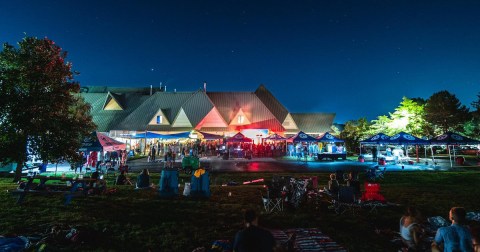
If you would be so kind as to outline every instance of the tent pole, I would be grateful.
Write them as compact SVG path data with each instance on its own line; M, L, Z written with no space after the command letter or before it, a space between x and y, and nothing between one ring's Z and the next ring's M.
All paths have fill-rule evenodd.
M447 145L448 152L451 166L451 169L453 167L452 160L451 156L450 147L451 146Z
M433 148L434 145L430 145L431 149L432 156L432 160L435 168L435 158Z

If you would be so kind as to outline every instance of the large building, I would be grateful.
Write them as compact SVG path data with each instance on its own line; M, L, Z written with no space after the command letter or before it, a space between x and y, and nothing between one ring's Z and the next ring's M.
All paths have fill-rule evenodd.
M153 132L163 134L198 131L227 136L240 132L251 138L260 137L273 132L286 136L293 135L301 131L313 135L319 135L331 130L335 113L293 113L286 109L264 86L260 85L255 92L208 92L201 90L190 92L167 92L165 87L157 88L120 88L100 86L87 86L81 88L81 95L92 107L91 112L98 131L103 132L108 132L110 136L118 137L139 132Z

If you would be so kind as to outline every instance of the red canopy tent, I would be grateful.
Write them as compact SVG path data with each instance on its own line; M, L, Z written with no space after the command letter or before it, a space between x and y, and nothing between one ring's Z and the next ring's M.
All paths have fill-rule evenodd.
M230 143L242 143L244 142L251 143L253 140L249 138L244 136L243 134L239 132L233 136L227 139L226 141Z
M126 144L119 141L113 139L101 133L97 132L93 132L89 137L87 137L83 140L81 148L78 150L83 151L108 151L125 150L126 148Z
M103 151L108 151L125 150L126 148L126 144L111 138L105 135L98 132L96 132L98 140L103 147Z

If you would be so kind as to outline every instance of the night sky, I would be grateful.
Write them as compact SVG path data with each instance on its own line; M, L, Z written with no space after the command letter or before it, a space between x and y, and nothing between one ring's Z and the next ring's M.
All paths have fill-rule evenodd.
M148 1L144 0L134 1L30 1L2 1L0 8L0 41L14 44L26 36L49 37L69 53L68 59L73 63L73 69L81 73L76 79L83 85L134 86L167 85L168 91L193 91L203 87L203 81L207 82L207 91L254 91L262 83L292 112L337 112L335 122L342 123L348 120L366 117L370 120L393 111L399 104L403 96L427 98L435 92L446 90L456 95L464 105L470 106L480 91L480 1L282 1L220 1Z

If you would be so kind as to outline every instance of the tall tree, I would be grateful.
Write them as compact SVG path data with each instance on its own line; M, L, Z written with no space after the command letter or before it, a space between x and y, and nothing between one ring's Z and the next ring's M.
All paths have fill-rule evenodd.
M357 120L347 121L342 131L339 136L341 138L345 141L346 148L350 151L355 152L356 148L359 147L359 142L364 139L367 135L369 130L370 125L367 119L365 118L361 118Z
M465 122L469 119L469 110L466 106L462 105L455 95L448 92L449 91L444 90L433 94L427 101L425 108L425 120L430 123L441 131L440 133L444 133L448 131L463 131L463 127Z
M391 122L389 126L391 130L390 134L395 134L403 131L410 134L418 136L424 136L425 134L426 123L424 119L424 105L421 105L422 100L418 99L410 99L403 97L402 101L398 107L396 108L394 113L390 114Z
M71 63L65 61L68 54L64 51L50 39L40 39L33 37L27 37L18 43L18 48L5 43L0 54L0 105L0 159L2 163L17 162L17 167L14 181L20 178L23 165L31 155L39 156L42 160L55 162L62 158L71 159L78 158L77 151L82 139L89 134L95 127L89 114L90 108L79 95L79 84L73 80L75 74L71 69Z
M474 110L471 113L471 117L472 119L466 123L464 129L464 133L468 136L478 139L480 138L480 91L477 95L477 101L472 102L471 104Z

